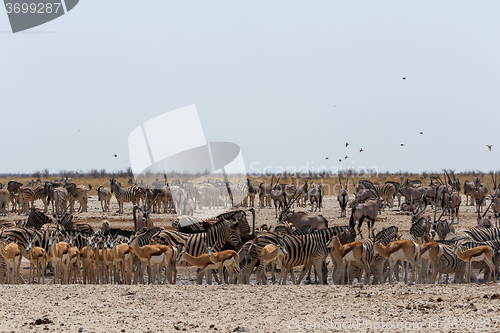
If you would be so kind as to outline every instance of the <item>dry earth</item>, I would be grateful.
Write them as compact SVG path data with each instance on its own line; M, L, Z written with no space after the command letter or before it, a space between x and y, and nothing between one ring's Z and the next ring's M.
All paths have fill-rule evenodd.
M427 331L448 332L483 331L500 332L500 323L496 326L496 320L500 318L500 290L497 284L481 285L456 285L450 284L405 286L401 284L377 286L320 286L316 285L286 286L226 285L201 286L193 285L195 268L181 267L179 277L179 285L139 286L106 285L102 286L66 285L0 285L2 300L0 308L0 332L35 332L39 331L78 332L173 332L181 331L200 332L281 332L306 331L374 331L378 332ZM112 199L112 213L102 213L96 197L92 196L89 201L89 213L76 214L76 220L89 222L97 229L103 219L108 219L114 227L132 228L131 205L127 206L123 216L115 213L117 209L116 200ZM397 225L401 233L409 230L409 217L396 210L386 209L374 225L378 230L391 225ZM339 208L335 198L327 197L322 214L328 219L330 224L346 224L349 220L339 218ZM459 228L473 227L475 223L474 207L462 206ZM274 208L257 208L257 224L275 224ZM161 214L153 216L156 226L171 227L174 215ZM27 217L10 214L5 220L19 220ZM27 262L23 261L23 275L27 275Z

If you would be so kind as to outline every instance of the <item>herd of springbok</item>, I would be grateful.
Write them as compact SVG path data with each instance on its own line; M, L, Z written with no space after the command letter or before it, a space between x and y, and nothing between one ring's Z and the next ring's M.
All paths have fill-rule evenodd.
M255 185L250 180L240 186L248 195L240 206L210 219L199 219L189 214L179 215L171 228L154 228L150 213L159 213L162 204L154 208L162 194L148 187L135 184L125 191L112 178L111 189L98 188L99 198L106 201L102 206L103 211L108 211L112 193L120 204L118 213L123 213L123 203L129 201L134 205L134 230L112 228L107 220L96 232L89 224L73 222L74 202L80 202L80 212L87 211L88 187L64 181L55 181L26 185L13 181L5 186L0 185L0 210L2 214L26 214L29 218L18 222L0 221L0 283L17 283L152 284L177 284L178 264L182 262L197 268L196 282L202 285L204 277L209 284L214 277L219 283L267 283L270 270L272 283L287 284L289 274L293 284L300 284L307 273L310 281L312 270L319 283L327 284L330 271L333 284L349 284L356 280L368 284L394 283L404 277L404 283L435 283L441 281L448 282L451 273L455 282L481 281L473 270L484 270L483 282L496 281L500 234L498 223L500 215L500 189L496 174L491 174L493 191L477 177L462 184L453 173L445 173L445 179L433 177L428 185L408 177L377 185L367 180L353 181L354 197L349 197L348 178L339 178L340 191L336 195L344 225L330 225L324 216L311 213L323 208L324 185L305 182L301 185L276 183ZM195 193L210 193L215 186L176 184L184 193L183 203L190 199L193 210L210 209L213 202L208 202ZM396 226L385 225L376 233L377 222L386 209L396 207L402 216L408 215L409 232L401 234ZM476 205L477 227L458 230L463 195L469 205ZM274 227L264 225L256 226L259 211L272 205L278 222ZM27 282L20 272L22 258L29 262L30 270ZM174 193L172 202L164 201L165 210L178 211ZM304 207L309 201L312 212L296 212L291 209ZM44 203L43 212L32 205L37 199ZM255 195L259 195L260 208L247 208L255 205ZM253 228L247 220L248 211L253 215ZM53 218L46 214L52 201ZM298 280L295 275L295 267L301 267ZM366 235L362 230L365 219L367 223ZM141 212L138 220L135 214L137 208ZM227 199L220 199L227 205Z

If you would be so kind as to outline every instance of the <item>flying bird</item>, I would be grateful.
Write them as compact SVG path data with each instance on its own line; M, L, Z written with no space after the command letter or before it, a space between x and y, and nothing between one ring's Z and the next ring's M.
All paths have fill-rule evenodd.
M362 147L359 152L362 153L360 152L364 152L363 151Z
M328 160L330 158L327 157L324 159Z
M341 158L340 160L339 158L339 162L342 162Z
M404 146L404 143L401 143L401 146Z
M421 130L420 134L422 135L423 133Z
M117 154L114 154L115 159L117 156Z
M349 157L346 155L345 158L346 159Z
M485 145L488 147L489 151L491 151L492 145Z
M347 141L346 143L346 147L348 147L349 143Z
M406 77L401 78L404 80L406 80Z

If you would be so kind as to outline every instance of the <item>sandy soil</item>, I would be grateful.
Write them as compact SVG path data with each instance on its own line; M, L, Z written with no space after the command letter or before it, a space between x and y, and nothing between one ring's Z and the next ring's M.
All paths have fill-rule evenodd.
M344 286L290 285L284 286L226 285L200 286L194 285L195 267L181 267L179 275L179 285L144 286L24 285L0 285L2 300L0 308L0 332L29 332L33 331L88 332L173 332L180 331L203 332L277 332L342 330L387 332L414 331L462 332L467 331L500 331L500 322L495 329L496 319L500 319L500 290L497 285L422 285ZM132 228L131 205L127 205L123 216L116 213L118 207L113 197L111 213L102 213L96 197L92 196L89 201L89 213L76 213L75 220L91 223L98 230L103 219L108 219L114 227ZM397 225L401 233L407 232L410 226L409 217L394 209L385 210L374 225L378 230L391 225ZM327 197L322 212L331 225L349 223L347 218L339 218L340 213L336 199ZM475 226L474 207L462 206L459 229ZM274 208L257 208L257 224L275 224ZM175 216L171 214L154 214L155 225L170 228ZM27 217L10 214L4 220L19 220ZM23 261L23 275L27 275L27 262Z

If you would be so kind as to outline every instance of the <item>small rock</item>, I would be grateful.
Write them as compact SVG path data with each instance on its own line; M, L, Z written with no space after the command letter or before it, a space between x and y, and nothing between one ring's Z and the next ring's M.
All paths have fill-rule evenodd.
M85 329L82 327L81 326L78 330L78 332L84 332Z

